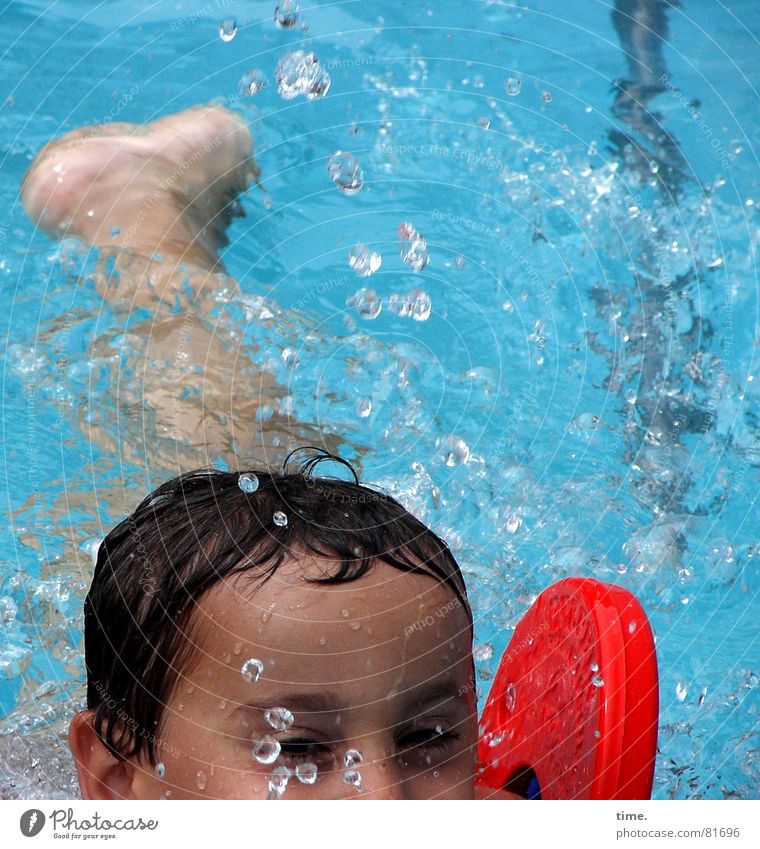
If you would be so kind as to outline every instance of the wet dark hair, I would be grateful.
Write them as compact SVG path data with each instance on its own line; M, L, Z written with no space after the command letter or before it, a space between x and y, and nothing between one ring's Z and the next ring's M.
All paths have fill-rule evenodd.
M403 571L427 574L448 586L465 609L472 638L472 616L461 571L445 542L388 495L360 484L352 466L342 459L324 452L305 461L296 472L288 471L288 456L281 472L256 470L231 472L197 470L168 481L144 499L133 512L106 536L99 548L93 580L84 604L87 707L95 710L94 726L105 745L119 757L133 757L146 751L151 764L155 764L162 711L193 655L193 641L187 637L196 600L217 583L241 574L266 582L283 562L307 551L331 559L336 568L322 578L310 578L310 582L331 584L352 581L367 573L377 559ZM352 470L354 481L312 475L317 464L326 459L337 461ZM287 525L277 525L273 517L278 510L287 515ZM240 475L248 475L256 490L248 493Z

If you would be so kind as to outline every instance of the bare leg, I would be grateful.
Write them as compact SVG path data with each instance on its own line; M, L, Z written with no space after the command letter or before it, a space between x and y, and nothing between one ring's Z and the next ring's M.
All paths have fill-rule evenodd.
M255 367L250 348L240 351L240 339L207 318L214 292L223 286L234 292L238 285L225 274L217 250L223 245L234 199L258 173L248 127L233 113L222 107L207 106L190 109L145 125L122 124L77 130L47 145L36 158L22 183L22 199L28 215L53 237L76 236L115 258L118 283L104 277L100 284L103 296L118 305L150 307L155 318L131 329L130 369L118 375L110 407L119 421L118 430L88 418L81 426L107 450L137 462L176 471L210 464L220 456L232 466L275 461L291 445L305 441L322 443L317 431L277 412L280 391L271 375ZM272 407L275 413L262 422L257 419L262 407ZM182 313L173 310L179 297ZM93 356L104 341L94 344Z

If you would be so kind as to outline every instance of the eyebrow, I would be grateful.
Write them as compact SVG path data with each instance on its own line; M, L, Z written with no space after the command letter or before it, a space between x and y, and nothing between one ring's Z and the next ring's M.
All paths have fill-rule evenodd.
M239 706L235 711L249 709L264 711L275 706L283 706L293 711L299 711L309 713L336 712L342 707L331 694L324 692L298 692L276 691L269 696L265 701L252 701Z
M233 713L248 709L264 711L274 706L284 706L294 712L315 713L328 713L361 707L363 705L342 705L330 692L301 692L275 691L264 701L252 701L239 706ZM438 705L461 696L461 689L453 679L448 679L436 683L413 689L404 694L401 701L404 711L418 710L428 707L434 703Z

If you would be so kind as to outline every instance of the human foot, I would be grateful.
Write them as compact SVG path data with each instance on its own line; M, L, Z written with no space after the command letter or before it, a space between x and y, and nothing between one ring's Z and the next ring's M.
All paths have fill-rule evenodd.
M31 219L52 236L77 235L93 245L129 248L139 252L162 255L213 268L233 211L232 202L259 172L252 156L252 135L243 121L225 107L202 106L164 117L145 125L119 123L104 127L83 127L49 143L40 151L22 182L21 193L24 207Z

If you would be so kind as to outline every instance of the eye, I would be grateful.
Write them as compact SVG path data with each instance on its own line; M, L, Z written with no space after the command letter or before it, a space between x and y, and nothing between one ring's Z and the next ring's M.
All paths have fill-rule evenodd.
M317 765L320 772L330 771L336 768L337 761L331 746L313 738L301 737L293 737L280 740L280 758L294 767L300 762L310 761Z
M434 726L413 729L403 734L399 739L399 747L403 749L423 748L428 749L434 749L443 748L451 742L460 738L459 733L444 728L438 724Z
M306 738L291 738L284 740L280 740L281 754L296 757L303 757L315 754L317 752L330 751L329 748L317 741Z

